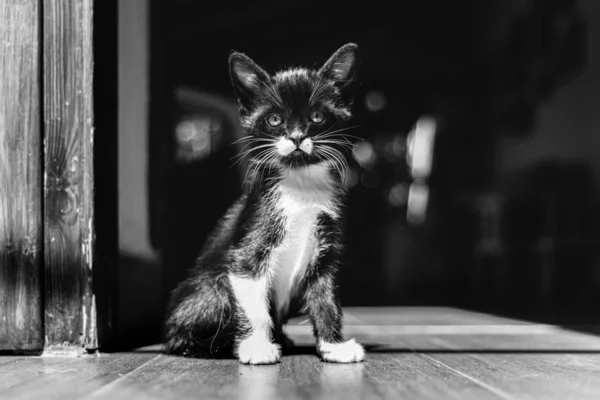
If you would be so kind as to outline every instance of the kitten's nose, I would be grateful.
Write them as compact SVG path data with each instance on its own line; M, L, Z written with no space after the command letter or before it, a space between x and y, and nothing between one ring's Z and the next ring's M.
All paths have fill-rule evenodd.
M291 138L292 142L294 143L297 148L299 148L301 144L306 137L307 136L301 136L303 137L295 138Z
M294 129L289 136L289 139L295 144L297 148L299 148L301 143L306 137L306 136L303 132L298 129Z

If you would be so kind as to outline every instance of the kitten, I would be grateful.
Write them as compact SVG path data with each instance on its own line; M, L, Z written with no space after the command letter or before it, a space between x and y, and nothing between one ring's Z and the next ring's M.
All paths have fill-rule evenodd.
M344 341L342 331L342 314L334 280L341 252L343 181L347 166L343 152L350 144L344 127L351 117L352 94L358 66L358 47L354 44L345 44L319 70L289 69L270 76L244 54L233 52L229 58L230 75L239 106L248 149L239 156L251 155L242 197L231 206L206 244L189 277L175 289L172 295L166 327L166 348L168 353L194 357L226 357L234 355L244 364L272 364L281 358L281 346L290 344L282 332L282 326L291 317L306 313L311 320L319 354L324 361L345 363L362 361L365 355L363 347L353 340Z

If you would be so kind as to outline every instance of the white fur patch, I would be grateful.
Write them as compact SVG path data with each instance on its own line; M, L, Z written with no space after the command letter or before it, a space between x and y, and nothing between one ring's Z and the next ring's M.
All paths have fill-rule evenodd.
M287 138L283 137L281 137L276 143L276 148L278 152L281 156L286 156L290 154L295 150L296 150L296 146L293 141Z
M312 139L308 138L305 138L301 143L299 147L302 151L309 155L312 153L313 145Z
M342 343L330 343L322 341L318 342L318 350L324 361L339 363L351 363L364 361L365 356L365 352L363 347L353 339L352 339Z
M335 203L333 182L326 164L318 164L303 169L287 170L283 171L284 177L276 188L279 198L278 206L281 210L285 218L285 236L280 246L274 249L270 260L275 270L274 285L275 304L280 312L286 311L299 277L303 276L305 269L316 256L318 250L318 242L315 234L316 222L319 214L323 212L333 215L337 215L337 208Z
M335 190L333 177L331 176L329 163L326 162L309 166L305 168L291 169L282 170L282 180L276 188L280 195L279 207L282 209L284 216L289 219L297 216L308 211L321 211L335 217L338 215L338 205L335 196Z
M271 337L272 321L270 316L268 307L269 285L269 276L259 277L261 278L241 277L230 273L229 278L233 292L239 306L243 311L248 321L250 331L250 335L238 343L236 351L239 359L242 363L253 364L266 364L273 363L279 360L280 356L279 346L275 344L271 343Z

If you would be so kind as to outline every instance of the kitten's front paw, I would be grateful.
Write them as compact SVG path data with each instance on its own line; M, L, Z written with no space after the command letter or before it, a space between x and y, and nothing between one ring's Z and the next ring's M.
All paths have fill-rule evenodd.
M321 341L319 343L318 349L321 356L324 361L339 363L350 363L363 361L365 357L365 352L362 346L353 339L352 339L342 343L329 343Z
M240 342L238 349L238 358L241 363L254 365L261 364L272 364L278 362L281 356L280 346L263 338L257 339L259 338L250 337Z

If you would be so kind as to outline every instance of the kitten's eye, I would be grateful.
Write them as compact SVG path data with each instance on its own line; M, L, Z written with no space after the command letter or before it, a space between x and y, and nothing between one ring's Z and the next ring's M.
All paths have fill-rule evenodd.
M319 110L313 110L310 115L310 119L313 123L320 124L324 122L325 118L325 116L323 112Z
M282 124L283 122L283 117L282 119L281 115L277 114L273 113L275 114L270 114L267 118L267 123L272 127L276 127Z

